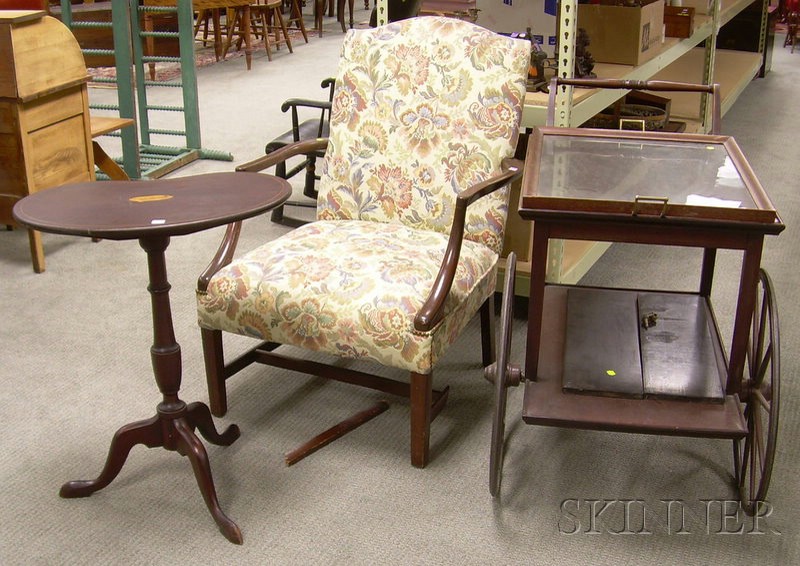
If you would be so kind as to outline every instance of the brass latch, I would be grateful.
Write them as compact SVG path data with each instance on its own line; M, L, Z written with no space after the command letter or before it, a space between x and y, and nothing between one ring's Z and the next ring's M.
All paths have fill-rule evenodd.
M666 215L666 211L669 199L666 197L658 197L650 196L636 195L634 199L634 206L632 214L634 216L640 213L640 206L650 203L653 204L661 203L662 207L659 216L664 218Z

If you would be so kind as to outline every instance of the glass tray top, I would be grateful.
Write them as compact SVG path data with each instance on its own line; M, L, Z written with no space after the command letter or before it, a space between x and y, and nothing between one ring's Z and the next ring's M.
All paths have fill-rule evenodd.
M523 193L523 208L639 214L672 217L698 217L770 222L776 218L775 210L732 137L685 134L660 134L587 129L537 128L529 147L525 187Z

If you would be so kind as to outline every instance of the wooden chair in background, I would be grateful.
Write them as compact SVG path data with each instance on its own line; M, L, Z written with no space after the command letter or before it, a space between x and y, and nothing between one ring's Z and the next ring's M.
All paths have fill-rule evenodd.
M283 0L284 4L284 7L289 9L289 17L285 19L287 28L291 28L293 24L301 33L304 39L305 43L308 43L308 37L303 17L302 8L300 0Z
M297 142L329 137L330 113L335 83L334 78L327 78L321 82L321 87L329 89L328 100L314 100L295 98L286 100L281 107L282 112L291 111L292 128L266 144L264 153L269 154ZM303 225L304 221L284 215L285 207L290 206L309 208L316 208L317 191L315 182L320 178L316 173L316 159L324 157L325 151L321 149L312 151L302 155L302 160L288 170L286 160L276 164L275 175L288 180L301 172L305 172L303 195L308 201L289 201L271 211L271 221L294 226ZM313 113L315 117L302 119L301 110L305 115Z
M259 35L263 38L265 48L269 60L272 61L272 48L279 50L281 45L286 45L290 53L293 53L293 49L290 36L287 27L286 22L283 17L283 0L257 0L257 3L251 4L250 9L254 28L258 30Z

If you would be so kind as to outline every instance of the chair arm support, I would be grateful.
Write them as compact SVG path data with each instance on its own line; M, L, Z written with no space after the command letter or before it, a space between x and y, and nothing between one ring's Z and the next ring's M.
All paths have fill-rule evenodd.
M449 239L440 268L428 297L415 318L414 326L417 331L428 331L441 321L443 317L443 306L454 280L459 260L466 222L467 207L477 200L505 186L522 175L523 164L519 160L508 158L503 160L502 167L502 173L472 186L458 195Z
M286 146L264 156L243 164L236 167L236 171L245 172L259 172L297 155L313 153L317 151L324 150L327 146L328 142L328 138L318 138L311 140L304 140Z
M262 157L236 167L236 172L259 172L287 159L293 156L313 152L327 147L328 138L317 138L319 139L296 142ZM217 251L211 262L198 279L197 288L198 292L205 292L212 276L220 269L232 261L241 230L241 221L229 225Z
M331 93L331 98L334 90L330 88L335 86L335 78L333 77L327 77L321 81L321 88L329 88Z
M330 110L334 93L335 81L335 77L329 77L322 80L320 86L324 89L329 89L328 101L310 100L312 99L293 98L288 99L281 105L281 111L286 112L291 106L305 106Z
M295 98L291 98L284 101L280 107L282 112L286 112L293 107L304 107L329 110L331 109L331 102L326 100L316 100Z
M230 263L233 258L241 230L241 220L228 225L222 241L218 249L210 263L199 277L197 284L197 292L206 293L210 280L215 273L225 266Z

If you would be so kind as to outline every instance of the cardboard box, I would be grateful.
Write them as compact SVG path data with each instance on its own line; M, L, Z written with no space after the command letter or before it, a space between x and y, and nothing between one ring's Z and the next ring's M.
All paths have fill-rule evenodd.
M630 7L614 5L617 0L600 0L600 4L579 4L578 9L577 27L587 30L590 42L588 49L595 61L599 62L632 65L639 65L651 59L661 51L663 40L664 14L664 0L644 1L642 7Z

